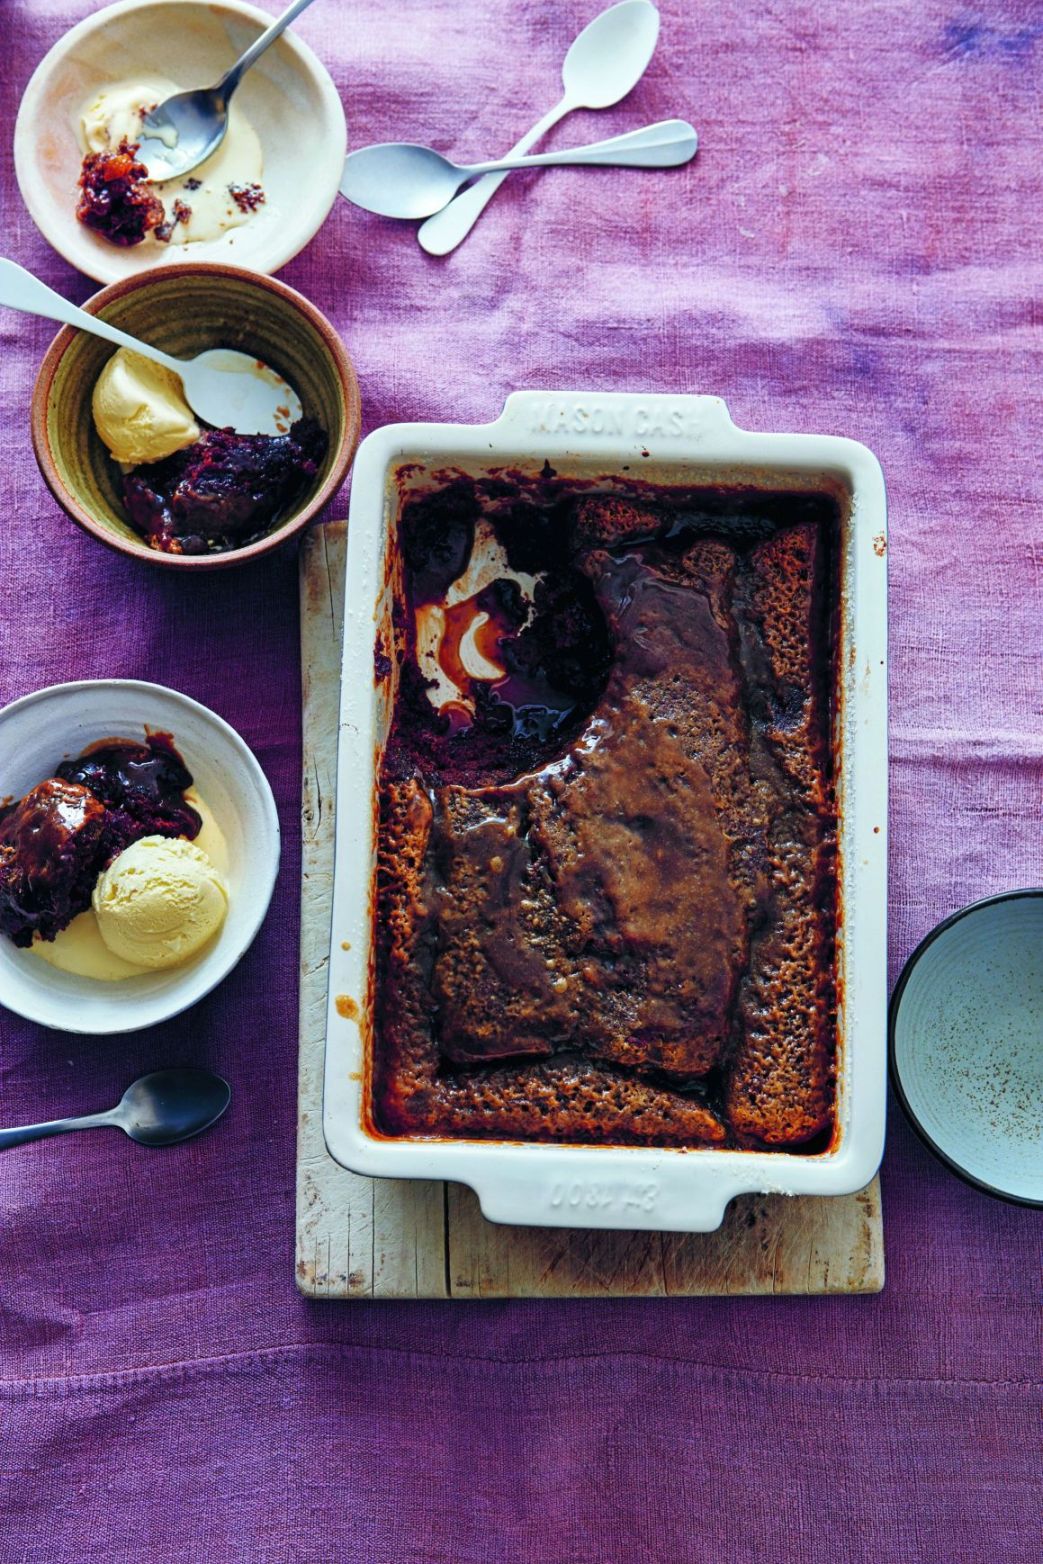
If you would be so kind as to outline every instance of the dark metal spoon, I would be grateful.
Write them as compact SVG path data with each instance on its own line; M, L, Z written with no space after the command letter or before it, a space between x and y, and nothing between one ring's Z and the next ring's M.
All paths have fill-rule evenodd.
M126 1091L118 1105L105 1112L0 1130L0 1149L69 1131L100 1127L118 1127L139 1144L150 1146L172 1145L201 1133L217 1121L229 1106L231 1094L229 1085L219 1076L203 1069L183 1067L151 1073L137 1080Z

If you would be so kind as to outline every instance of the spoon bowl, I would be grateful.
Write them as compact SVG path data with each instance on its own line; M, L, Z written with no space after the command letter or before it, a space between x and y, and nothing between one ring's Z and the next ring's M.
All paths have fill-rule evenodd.
M149 180L157 183L188 174L209 158L223 142L228 126L228 101L216 86L182 92L165 99L142 120L142 134L137 153L137 159L147 167Z
M170 1146L194 1137L218 1122L230 1104L231 1092L228 1083L210 1071L192 1067L181 1067L151 1073L132 1083L116 1106L107 1111L0 1130L0 1150L34 1140L85 1129L118 1127L139 1144L151 1147Z
M143 135L138 147L138 157L146 166L151 180L155 183L187 174L200 165L220 146L227 132L229 102L243 75L313 0L294 0L284 13L264 31L213 87L185 91L172 95L152 109L142 122Z
M187 400L198 417L217 428L230 427L243 434L284 434L302 415L302 404L296 392L269 365L238 350L219 348L204 351L189 361L175 359Z
M229 1085L223 1078L204 1069L181 1067L151 1073L136 1080L125 1092L120 1102L112 1112L111 1120L138 1144L155 1147L172 1145L201 1133L219 1120L230 1105L231 1093Z
M629 93L646 70L657 43L660 23L659 13L649 0L621 0L591 21L576 38L567 53L561 70L566 102L573 108L600 110L614 105Z
M364 148L346 158L340 192L352 203L380 215L403 219L425 217L443 209L462 185L481 175L515 170L568 166L617 166L651 168L673 167L688 162L697 151L698 137L693 127L683 120L669 120L583 147L470 165L458 165L428 147L410 143L383 143Z
M341 192L350 202L379 215L403 219L427 217L445 207L468 177L462 169L429 147L410 143L382 143L361 149L346 158Z

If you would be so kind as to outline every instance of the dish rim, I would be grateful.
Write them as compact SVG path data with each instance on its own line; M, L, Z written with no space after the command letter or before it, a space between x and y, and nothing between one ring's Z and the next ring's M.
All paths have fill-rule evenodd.
M988 895L955 910L932 927L907 957L890 999L888 1010L888 1067L891 1083L908 1122L926 1148L945 1166L966 1184L984 1194L1008 1204L1031 1209L1043 1209L1043 1199L1016 1195L976 1177L937 1144L925 1128L909 1102L898 1063L896 1033L902 1000L916 967L936 940L957 924L989 907L1012 901L1043 899L1043 886L1028 886Z
M324 1085L324 1131L331 1156L358 1173L464 1182L475 1189L487 1219L532 1225L705 1232L719 1225L728 1202L740 1193L849 1194L868 1184L882 1156L886 1097L886 772L875 744L886 754L886 498L879 463L866 446L841 437L758 433L735 426L721 397L688 394L542 391L513 392L498 419L488 424L413 423L386 426L367 437L356 460L348 533L348 581L339 735L338 822ZM393 467L420 460L432 471L455 460L475 471L519 461L538 469L544 458L567 475L611 474L628 464L632 476L682 484L694 469L743 469L767 486L782 473L840 481L852 497L844 512L842 588L858 642L858 663L839 662L845 770L841 840L843 915L837 941L843 980L839 1143L817 1156L700 1148L628 1147L373 1135L363 1122L365 1042L359 1025L336 1011L335 990L347 992L364 1013L371 993L359 950L368 953L370 934L358 911L359 883L345 884L348 874L371 862L369 827L354 824L362 777L372 792L375 764L358 753L374 746L376 700L359 707L363 648L370 690L383 544L397 510L388 491ZM643 1173L657 1181L651 1210L628 1207L625 1190L611 1207L601 1207L598 1191L602 1184ZM539 1201L535 1168L547 1187L557 1166L566 1202ZM861 966L852 965L851 950L858 942Z

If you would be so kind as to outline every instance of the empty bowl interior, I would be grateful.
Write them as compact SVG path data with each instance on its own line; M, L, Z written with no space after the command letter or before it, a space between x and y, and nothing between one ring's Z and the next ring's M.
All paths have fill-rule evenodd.
M253 278L209 270L205 272L173 272L124 286L126 290L99 308L100 317L177 357L189 358L209 347L229 347L245 351L270 363L297 391L305 414L318 420L330 439L322 468L292 510L269 535L275 540L292 529L294 520L320 490L342 455L348 431L344 393L336 361L317 326L274 286ZM92 388L115 347L87 333L65 330L58 341L66 342L46 391L42 433L59 485L94 525L154 562L170 563L168 556L157 556L125 521L119 490L120 473L96 431L91 410ZM227 555L199 556L205 563L221 563Z
M124 250L86 229L75 217L81 157L76 131L84 101L107 85L163 75L182 88L212 85L272 20L271 15L236 0L133 0L98 11L61 38L41 63L26 91L16 129L16 167L24 199L46 238L84 272L106 282L187 260L244 264L257 271L275 271L315 234L336 198L346 145L343 109L331 78L309 48L292 31L279 39L244 77L236 98L262 140L264 204L246 223L213 240L164 246L151 240Z
M0 712L0 797L19 797L50 774L59 761L106 737L143 739L147 729L169 732L193 775L195 787L224 838L227 850L228 913L219 934L196 958L181 966L108 983L58 970L33 953L0 937L0 1000L12 1010L44 1025L84 1033L118 1032L155 1024L194 1003L226 975L251 943L267 909L279 860L279 829L268 781L245 742L212 712L176 692L135 681L96 681L53 687Z
M986 1189L1024 1202L1043 1203L1043 891L1016 894L977 905L941 928L912 959L895 1002L892 1040L894 1069L909 1112L932 1146L961 1172Z

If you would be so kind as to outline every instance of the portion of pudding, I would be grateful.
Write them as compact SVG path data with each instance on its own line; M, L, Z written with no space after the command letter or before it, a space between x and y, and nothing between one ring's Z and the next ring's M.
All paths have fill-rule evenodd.
M129 523L158 551L195 555L237 548L256 540L275 526L319 471L329 446L326 433L314 419L303 416L282 435L243 435L199 426L187 403L178 376L126 349L119 349L106 363L92 393L92 410L97 432L122 470L120 478L124 506Z
M144 743L127 740L106 741L91 747L78 758L61 762L54 772L58 778L84 786L106 807L105 856L107 861L142 836L153 835L194 838L201 828L201 814L184 799L194 780L169 734L149 733Z
M152 185L146 167L135 158L142 136L142 121L155 106L181 90L174 82L158 76L112 85L93 95L83 106L79 119L79 138L84 157L79 181L80 195L76 216L87 226L120 247L136 245L151 237L155 242L185 244L214 239L247 221L265 202L262 180L263 160L260 141L236 98L229 105L229 126L223 142L209 158L189 174Z
M78 183L80 192L76 212L79 221L121 248L140 244L149 233L158 230L165 221L165 209L148 180L148 170L134 157L138 145L123 140L114 149L89 154L84 158Z
M41 782L19 801L0 810L0 931L18 946L28 947L36 935L49 941L81 911L89 905L105 830L106 812L101 802L86 787L54 777Z
M401 676L381 778L376 923L377 993L370 1113L380 1133L627 1144L805 1147L819 1144L832 1123L834 1059L835 813L830 752L832 559L837 507L826 495L730 490L643 490L640 500L592 494L557 480L463 479L406 503L399 522L406 595L399 609ZM459 592L491 538L521 587L500 576L468 599ZM446 628L432 663L422 634L430 605L442 605ZM482 663L459 656L466 637L477 638Z
M120 739L102 741L74 759L59 762L53 773L21 799L0 809L0 932L21 948L44 945L52 965L104 978L124 977L147 968L173 965L195 953L221 925L227 902L223 879L194 839L200 834L204 816L186 797L193 780L169 734L149 733L143 743ZM76 929L66 961L56 949Z
M241 547L261 537L274 526L316 474L326 456L327 436L315 420L304 416L284 435L240 435L228 430L206 430L196 442L166 459L134 470L123 477L123 498L129 522L155 550L185 554L201 554Z

